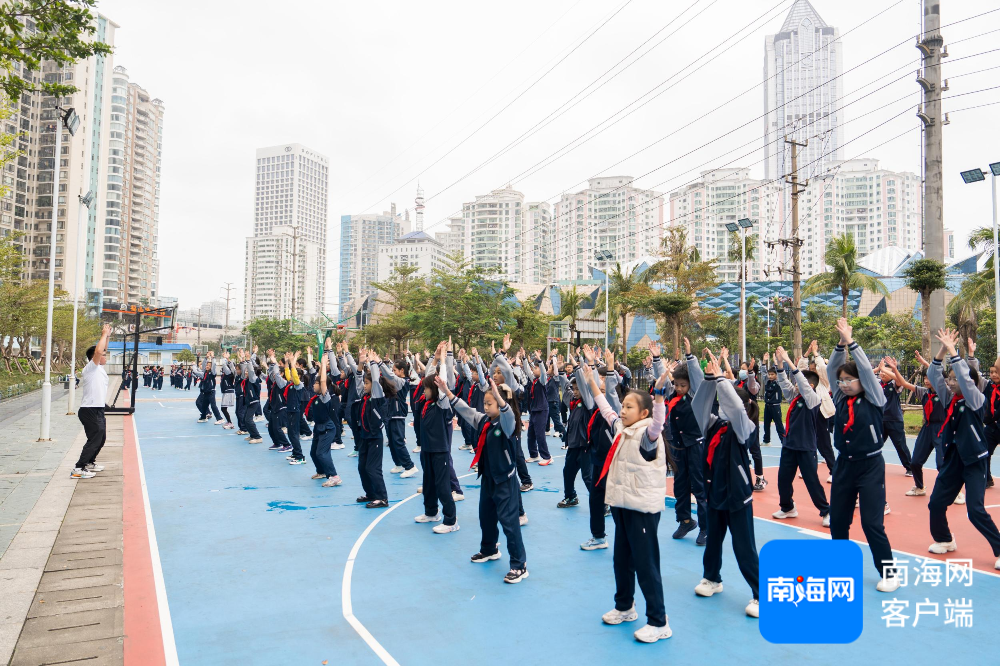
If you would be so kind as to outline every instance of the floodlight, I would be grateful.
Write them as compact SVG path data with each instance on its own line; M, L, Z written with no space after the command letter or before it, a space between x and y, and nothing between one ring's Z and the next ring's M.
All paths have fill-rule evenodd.
M966 184L985 180L985 176L981 169L976 169L961 172L961 176Z
M737 221L739 226L745 228L750 228L753 226L753 222L748 218L744 218Z
M726 223L726 229L731 232L735 232L739 230L739 226L738 224L729 222L731 223Z

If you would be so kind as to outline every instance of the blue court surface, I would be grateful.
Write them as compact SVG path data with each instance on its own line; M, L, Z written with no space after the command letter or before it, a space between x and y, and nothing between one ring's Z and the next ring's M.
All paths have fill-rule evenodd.
M466 500L457 504L460 532L440 536L412 519L423 512L422 498L414 493L422 475L403 480L388 472L392 460L385 454L385 475L391 503L390 510L369 510L353 501L362 492L348 431L346 449L332 452L345 485L327 490L311 479L312 465L289 466L282 454L265 450L269 443L254 445L216 425L195 423L194 391L180 399L173 390L156 399L142 390L136 418L148 490L180 664L428 664L727 663L842 664L848 661L911 666L931 658L962 664L987 664L999 643L995 626L1000 614L1000 578L976 571L973 587L909 586L887 596L873 590L878 579L865 546L864 634L850 645L775 645L766 642L743 609L751 596L727 545L724 551L724 593L705 600L692 593L702 574L702 549L694 545L693 534L679 542L669 538L676 524L670 506L662 515L659 531L666 607L674 637L652 645L636 643L631 634L643 624L645 604L637 588L638 622L612 627L601 624L601 614L613 607L612 550L582 552L578 545L589 537L586 491L579 479L580 508L556 509L562 494L562 456L547 467L529 465L536 490L522 494L530 524L523 528L530 577L515 586L501 582L508 568L506 542L501 532L501 561L473 565L468 558L479 550L478 483L473 474L462 479ZM819 534L760 519L755 522L758 549L768 540L824 538ZM945 623L944 602L960 597L974 601L973 627L961 629ZM907 627L886 628L881 602L893 597L910 602ZM914 606L926 598L941 605L940 617L923 617L912 627ZM461 475L472 460L456 436L454 456ZM765 449L765 465L776 465L778 448ZM550 437L550 450L559 455L561 441ZM609 542L613 539L614 523L608 518ZM967 520L956 510L951 520ZM354 626L345 618L353 610Z

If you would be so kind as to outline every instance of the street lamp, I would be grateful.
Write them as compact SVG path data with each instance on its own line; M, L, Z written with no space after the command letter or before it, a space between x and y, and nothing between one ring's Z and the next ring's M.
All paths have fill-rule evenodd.
M1000 308L1000 258L997 253L1000 248L998 244L998 229L997 206L997 179L1000 175L1000 162L996 162L989 165L989 169L993 176L991 180L994 253L993 262L995 289L995 308ZM961 172L962 179L967 184L984 181L986 176L981 169L975 169ZM1000 340L1000 317L997 317L996 325L997 339Z
M608 350L609 336L609 321L610 317L609 302L609 273L606 266L604 270L605 278L605 343L604 348ZM595 259L599 262L604 261L609 262L613 260L613 254L607 250L597 250L595 253Z
M726 227L729 232L733 232L740 231L740 238L741 242L740 253L740 283L741 287L740 306L740 328L741 350L740 362L745 361L747 357L746 346L746 332L745 328L746 320L746 300L745 289L746 279L745 272L746 268L745 263L745 244L746 230L753 227L753 222L748 218L742 218L736 223L727 223Z
M59 121L54 128L56 133L53 162L53 184L49 263L49 280L47 302L47 313L44 381L42 387L42 396L40 434L39 441L50 441L51 392L51 354L55 276L55 261L56 249L60 162L61 158L61 141L63 126L73 137L80 126L80 119L73 108L64 110L56 105L55 110Z
M95 195L94 190L90 190L84 195L80 195L80 219L78 223L77 238L77 272L74 291L74 302L72 334L70 379L69 383L67 415L74 415L76 375L75 371L77 340L77 326L79 299L83 281L83 269L85 262L81 257L81 248L85 248L85 243L81 243L81 237L85 236L90 207L94 201Z

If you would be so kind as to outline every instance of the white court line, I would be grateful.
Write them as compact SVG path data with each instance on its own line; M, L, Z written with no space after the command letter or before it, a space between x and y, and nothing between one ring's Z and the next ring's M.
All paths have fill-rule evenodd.
M151 511L135 416L133 415L132 421L140 481L142 492L144 507L158 609L160 620L166 666L179 666L174 634L170 615L162 569Z
M359 635L381 660L387 666L399 666L399 664L354 615L351 597L351 579L355 560L362 545L367 537L378 523L393 511L407 502L419 496L416 492L377 516L362 533L353 546L346 563L342 585L342 612L343 616ZM460 479L472 476L476 473L472 472L458 477Z

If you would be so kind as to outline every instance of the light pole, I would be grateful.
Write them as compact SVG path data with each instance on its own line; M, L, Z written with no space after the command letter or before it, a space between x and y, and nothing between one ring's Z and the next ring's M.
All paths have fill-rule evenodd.
M81 211L79 227L83 227L83 234L78 227L77 234L77 272L74 293L74 302L72 334L70 379L69 383L67 415L74 415L76 375L75 371L77 340L77 325L79 298L82 287L83 277L82 273L85 261L81 260L81 248L85 248L85 243L81 243L81 236L85 234L86 226L83 222L89 215L89 210L96 194L91 189L86 195L79 196Z
M605 280L605 343L604 348L608 350L609 338L609 321L610 317L609 302L609 273L606 266L604 270ZM607 250L597 250L595 253L595 258L598 262L603 261L609 262L613 260L613 254Z
M993 262L995 289L995 308L1000 310L1000 257L998 253L1000 246L998 242L998 229L997 206L997 189L996 182L1000 174L1000 162L990 163L989 168L993 176L991 180L992 190L992 206L994 251ZM985 173L979 168L960 173L966 184L985 180ZM996 326L997 340L1000 341L1000 315L996 319Z
M740 231L740 283L741 287L740 306L740 330L741 352L740 361L743 362L747 359L746 344L746 332L745 328L746 320L746 298L745 291L746 279L745 272L746 268L745 261L746 230L753 227L753 222L747 218L738 219L738 223L727 223L726 227L729 232L733 232Z
M64 126L72 137L80 127L80 119L73 108L67 109L64 114L62 109L56 105L55 109L57 118L55 129L56 133L53 162L53 184L49 263L49 280L47 302L47 313L44 376L42 388L41 420L39 441L50 441L51 394L51 352L55 278L55 260L56 250L60 163L61 157L61 137Z

